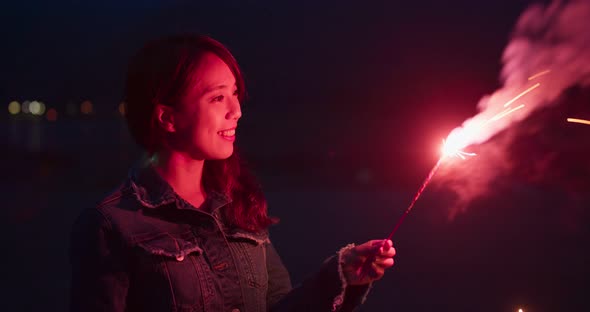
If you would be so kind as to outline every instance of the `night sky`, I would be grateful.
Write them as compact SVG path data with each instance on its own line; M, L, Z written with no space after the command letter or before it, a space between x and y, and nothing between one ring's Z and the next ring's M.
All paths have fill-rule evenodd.
M13 310L67 310L69 269L67 254L69 229L79 211L96 203L120 182L141 153L130 139L117 107L121 101L126 62L145 41L166 34L193 32L208 34L229 46L244 71L248 93L236 143L258 176L268 197L270 213L282 219L270 234L296 284L320 266L322 260L347 243L386 237L437 159L440 140L475 112L478 100L500 87L501 56L519 16L528 6L539 1L192 1L106 1L92 3L57 1L33 1L4 4L0 16L2 47L0 54L0 104L38 100L59 111L57 121L9 114L4 107L0 119L3 153L1 185L5 199L2 215L5 241L3 304ZM449 216L455 197L441 182L428 189L393 239L397 249L396 264L374 288L361 311L540 311L586 311L590 305L586 297L590 289L590 211L590 126L567 124L565 118L573 115L590 120L590 90L574 86L566 91L556 105L538 111L476 149L483 160L501 144L511 156L510 169L495 177L486 195L475 200L451 220ZM66 109L88 100L95 106L92 115L66 114Z

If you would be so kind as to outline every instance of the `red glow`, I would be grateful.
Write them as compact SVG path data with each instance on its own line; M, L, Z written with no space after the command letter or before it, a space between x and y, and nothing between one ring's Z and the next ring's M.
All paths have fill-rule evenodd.
M87 100L83 102L82 103L80 109L83 114L91 114L93 110L93 106L91 101Z
M58 115L57 111L53 108L51 108L47 111L46 116L47 120L52 121L52 122L56 121Z

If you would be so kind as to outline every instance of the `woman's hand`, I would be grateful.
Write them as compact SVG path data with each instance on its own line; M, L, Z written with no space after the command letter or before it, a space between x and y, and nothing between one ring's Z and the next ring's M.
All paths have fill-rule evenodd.
M391 240L372 240L362 244L343 251L341 258L342 272L349 285L363 285L379 279L384 275L384 270L393 266L394 262L393 258L396 253Z

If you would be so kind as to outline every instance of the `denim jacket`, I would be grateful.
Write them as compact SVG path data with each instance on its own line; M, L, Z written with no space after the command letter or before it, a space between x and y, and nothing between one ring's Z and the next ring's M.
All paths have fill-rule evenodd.
M232 201L221 193L210 193L200 209L195 208L176 194L172 189L151 167L132 169L126 181L96 207L82 212L73 227L70 254L72 268L71 311L194 311L205 312L216 311L247 312L270 311L351 311L363 302L370 286L347 286L340 269L340 255L346 247L326 260L317 272L296 288L292 288L289 276L266 232L254 233L226 226L219 211Z

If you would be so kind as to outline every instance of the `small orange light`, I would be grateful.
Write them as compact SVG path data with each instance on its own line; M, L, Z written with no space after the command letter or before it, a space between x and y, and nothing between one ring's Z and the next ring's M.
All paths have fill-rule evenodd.
M93 105L91 101L87 100L83 102L82 101L81 107L80 109L83 114L91 114L93 111Z
M119 113L123 116L125 116L127 108L126 101L125 103L124 101L119 104L118 109Z

